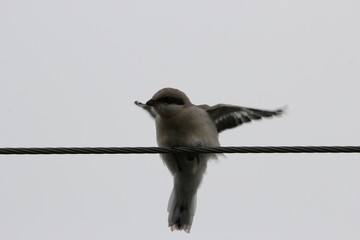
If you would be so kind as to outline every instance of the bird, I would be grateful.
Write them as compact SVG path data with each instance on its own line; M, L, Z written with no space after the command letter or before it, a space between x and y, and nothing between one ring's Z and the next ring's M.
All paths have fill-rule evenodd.
M199 105L194 105L190 100L185 93L177 89L168 87L160 90L154 94L145 104L135 100L135 104L145 110L155 119L156 129L156 138L159 147L219 147L220 145L218 137L221 132L251 121L275 116L279 116L283 114L285 108L279 108L273 111L257 109L225 104L219 104L211 106L205 104ZM173 176L173 187L168 204L168 221L171 231L176 230L182 230L190 234L190 232L196 208L197 191L202 181L209 160L217 158L218 154L192 153L172 153L170 154L160 154L163 161Z

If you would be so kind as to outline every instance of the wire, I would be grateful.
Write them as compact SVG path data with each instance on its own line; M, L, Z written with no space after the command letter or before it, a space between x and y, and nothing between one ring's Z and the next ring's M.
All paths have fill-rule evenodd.
M360 153L360 146L264 146L248 146L244 147L176 147L172 148L154 147L90 147L48 148L0 148L0 155L4 155L45 154L145 154L168 153L235 153Z

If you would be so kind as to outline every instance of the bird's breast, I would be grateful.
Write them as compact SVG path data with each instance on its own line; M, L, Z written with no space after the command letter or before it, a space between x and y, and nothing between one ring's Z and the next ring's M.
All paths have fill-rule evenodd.
M170 118L163 118L159 117L156 119L157 139L158 145L161 147L188 146L219 146L218 138L218 134L215 125L209 116L205 111L195 107L184 110L178 114L175 115Z

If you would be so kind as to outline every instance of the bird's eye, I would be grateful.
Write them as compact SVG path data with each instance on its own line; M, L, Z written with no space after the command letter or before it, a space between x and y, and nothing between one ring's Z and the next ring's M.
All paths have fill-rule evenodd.
M184 105L184 101L182 99L166 96L168 97L162 97L156 100L159 102L170 104Z

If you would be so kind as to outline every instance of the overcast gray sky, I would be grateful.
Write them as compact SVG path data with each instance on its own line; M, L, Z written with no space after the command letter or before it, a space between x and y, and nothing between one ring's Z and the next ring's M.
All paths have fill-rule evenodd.
M220 139L223 146L306 145L360 145L359 87L360 73L360 2L351 0L334 1L330 0L274 1L257 0L229 1L146 1L24 0L0 0L0 147L155 146L155 126L148 114L135 106L133 100L146 101L158 90L164 87L174 87L183 90L195 104L227 103L244 106L271 109L286 105L290 109L284 117L255 122L222 133ZM166 208L172 185L171 176L157 155L15 156L0 156L0 239L8 240L119 239L217 239L275 240L300 239L354 240L360 238L360 154L231 154L217 162L211 163L198 194L197 210L191 233L172 232L168 229Z

